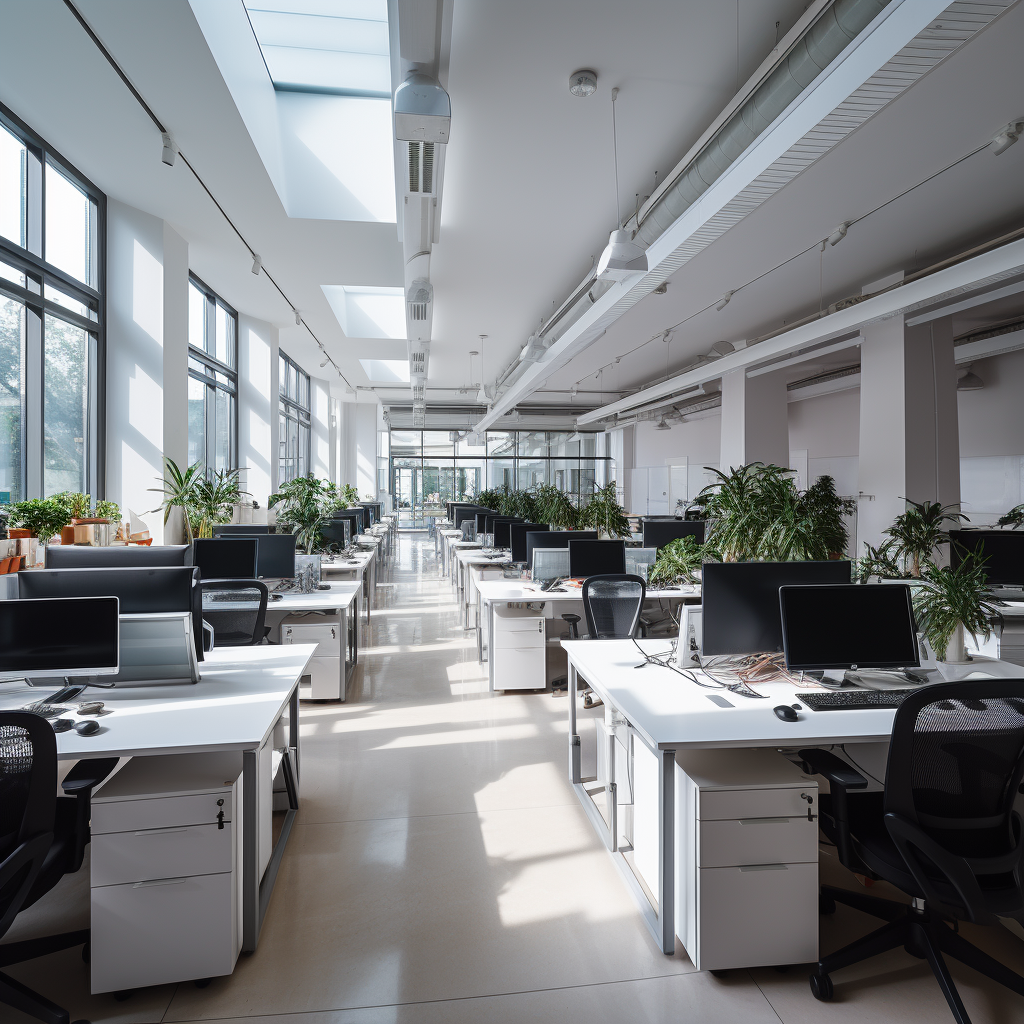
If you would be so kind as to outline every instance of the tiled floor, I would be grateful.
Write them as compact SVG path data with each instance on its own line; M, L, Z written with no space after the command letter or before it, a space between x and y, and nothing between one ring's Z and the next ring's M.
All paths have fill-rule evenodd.
M736 972L721 980L696 971L680 948L672 958L658 954L634 906L566 781L565 698L541 694L488 696L472 633L462 630L448 580L439 580L431 543L419 535L402 535L399 565L374 617L349 704L303 706L302 806L275 890L258 951L240 960L234 974L200 990L189 984L142 991L124 1003L87 994L88 976L77 949L10 972L94 1022L260 1021L264 1024L504 1024L508 1022L698 1022L712 1024L942 1022L952 1019L926 966L900 950L837 975L837 1001L827 1006L811 998L804 967ZM85 926L89 882L85 870L64 882L19 922L10 939ZM951 967L975 1024L1024 1022L1024 1001L954 963ZM842 907L833 918L822 920L822 949L833 949L874 927L874 921ZM1002 929L965 929L969 936L1016 970L1024 970L1024 944ZM840 884L858 884L825 855L822 875ZM28 1017L0 1011L4 1024L26 1024Z

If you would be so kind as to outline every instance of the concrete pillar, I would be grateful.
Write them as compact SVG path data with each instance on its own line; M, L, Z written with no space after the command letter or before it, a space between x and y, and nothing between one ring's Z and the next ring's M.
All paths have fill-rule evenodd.
M864 544L879 545L886 529L905 508L905 499L952 504L960 501L957 399L951 318L944 318L907 329L900 316L863 328L861 350L858 540L858 553L863 554Z
M748 377L742 368L722 375L721 450L720 465L723 472L752 462L788 466L789 454L788 414L786 378L779 372Z

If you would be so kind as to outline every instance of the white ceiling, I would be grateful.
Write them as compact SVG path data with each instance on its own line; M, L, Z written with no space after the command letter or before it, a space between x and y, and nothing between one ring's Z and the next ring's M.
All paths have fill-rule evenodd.
M736 3L571 0L455 1L448 86L453 112L440 234L430 266L435 298L429 388L459 388L493 378L517 353L538 322L582 279L615 223L610 108L611 87L618 86L619 200L624 212L673 166L775 44L804 9L801 0L740 0ZM663 343L639 345L826 236L838 223L861 216L974 148L1022 113L1024 8L1020 3L679 271L664 296L651 295L632 308L598 342L552 377L532 401L568 402L567 390L580 381L576 403L599 404L603 392L636 387L687 362L718 340L756 336L826 304L896 269L913 270L962 246L1024 222L1024 144L997 158L983 152L852 227L845 241L821 254L815 249L736 294L724 311L700 313ZM82 0L77 4L314 331L354 384L371 385L362 361L404 359L401 339L347 337L324 288L338 301L339 287L401 288L402 256L395 223L289 216L186 0ZM0 0L0 99L112 197L166 219L189 241L192 269L236 308L282 327L282 346L315 374L321 374L317 349L267 279L249 274L250 256L180 160L172 169L161 164L159 134L60 0ZM594 67L600 79L596 95L583 101L568 95L568 77L577 67ZM467 395L431 389L427 400L467 403ZM39 50L23 41L46 36L44 74ZM380 394L407 403L407 385ZM345 160L343 141L333 137L334 159Z

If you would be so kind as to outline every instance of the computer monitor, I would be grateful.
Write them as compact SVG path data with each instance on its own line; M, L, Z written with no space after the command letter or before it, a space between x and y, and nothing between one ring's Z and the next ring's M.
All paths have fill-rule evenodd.
M499 519L508 518L492 510L488 510L485 516L485 532L489 534L493 534L494 523Z
M257 571L257 546L270 535L262 535L258 538L249 536L223 536L211 539L196 539L193 543L193 564L200 569L200 575L203 580L218 579L254 579Z
M487 511L480 511L476 512L475 519L478 536L486 532L486 517L491 514L489 510Z
M19 599L70 597L116 597L120 600L120 615L172 612L189 612L192 617L192 631L198 659L202 661L202 612L199 569L191 566L170 567L45 569L18 574Z
M697 544L703 544L705 537L705 522L701 520L656 520L644 519L642 525L643 546L661 549L673 540L683 537L693 536Z
M862 585L838 585L782 586L779 591L782 636L787 668L794 671L849 669L892 669L918 666L919 658L911 590L905 584L882 584Z
M597 540L597 531L527 531L527 562L529 567L533 568L533 553L536 548L568 548L569 539L579 540L590 539Z
M189 545L162 545L158 546L124 545L102 547L62 545L53 545L46 548L45 565L46 569L73 568L103 568L181 566L189 565L191 561L191 549Z
M1024 531L1002 530L959 530L950 532L950 563L953 568L958 567L966 551L977 552L985 561L984 567L989 585L995 587L1024 587Z
M297 538L295 534L269 534L256 537L257 547L256 573L259 579L292 579L295 575L295 550Z
M361 506L351 506L349 510L355 512L361 516L362 526L362 530L359 532L365 532L371 529L372 521L370 510Z
M523 521L514 517L503 517L494 520L493 525L493 547L499 549L509 549L511 544L510 533L510 529L513 524Z
M537 548L533 555L532 576L534 580L541 581L569 577L569 548Z
M62 597L27 600L0 600L0 678L58 678L73 674L110 675L119 669L119 604L116 597Z
M271 528L265 524L218 524L213 527L213 536L218 537L224 535L234 535L247 536L263 534L268 534Z
M368 502L359 502L360 507L367 509L370 515L370 526L374 525L379 519L376 503Z
M539 524L527 522L513 522L510 527L510 540L511 558L513 562L526 562L528 557L527 548L527 532L549 532L549 526L545 524Z
M569 554L569 569L571 577L585 577L610 574L623 574L625 570L625 542L621 540L590 540L570 539L568 544Z
M330 521L335 522L343 520L347 520L350 524L350 541L355 539L358 534L363 532L362 527L362 516L357 512L350 510L341 510L331 513Z
M353 521L349 519L331 519L321 524L320 530L325 546L329 549L346 550L351 542L351 533L353 526Z
M730 655L782 651L779 591L781 587L819 584L849 584L851 580L851 565L849 561L831 560L827 561L748 562L705 563L702 572L702 650L705 655Z

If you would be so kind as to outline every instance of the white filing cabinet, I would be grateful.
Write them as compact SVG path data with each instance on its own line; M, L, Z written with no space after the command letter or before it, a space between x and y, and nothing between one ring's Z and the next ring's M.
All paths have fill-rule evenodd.
M546 687L546 646L545 617L542 611L499 605L494 608L494 636L490 638L491 656L494 660L494 687L498 690L537 689Z
M315 643L317 647L307 669L311 682L310 700L344 700L346 696L345 638L343 634L343 626L339 616L316 613L295 613L288 616L281 624L281 643L285 645Z
M125 990L231 974L241 947L241 824L242 754L224 753L135 757L92 798L91 880L91 968L93 993Z
M818 960L818 785L775 750L683 750L676 755L676 837L675 918L678 937L700 971L809 962Z

